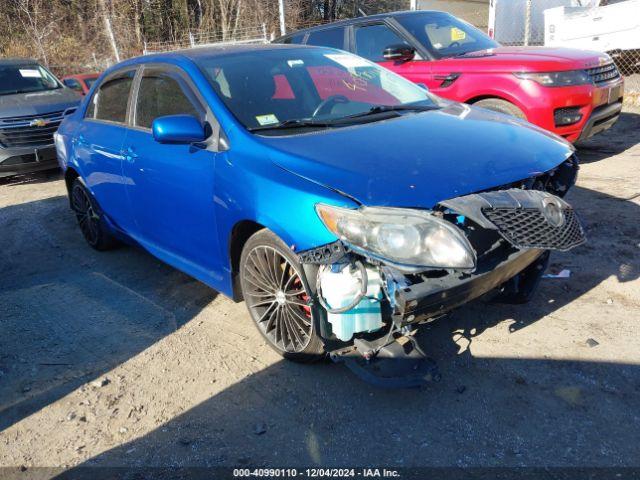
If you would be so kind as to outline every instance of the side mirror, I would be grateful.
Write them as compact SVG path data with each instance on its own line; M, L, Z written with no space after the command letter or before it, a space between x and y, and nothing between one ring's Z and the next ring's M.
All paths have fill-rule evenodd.
M205 129L201 122L193 116L189 115L169 115L167 116L159 117L154 120L152 124L152 131L154 140L160 143L188 144L202 142L206 139Z
M389 61L402 62L410 61L415 57L416 51L413 47L405 44L395 44L391 45L384 49L383 54L384 58Z

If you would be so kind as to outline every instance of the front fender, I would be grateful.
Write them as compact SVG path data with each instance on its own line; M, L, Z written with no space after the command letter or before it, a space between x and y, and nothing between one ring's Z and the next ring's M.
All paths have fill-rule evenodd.
M216 166L216 192L215 199L220 249L223 267L227 271L228 287L232 292L231 277L232 269L229 244L234 226L243 221L255 222L271 230L295 251L301 251L335 241L336 237L325 227L316 213L315 205L320 202L350 208L357 208L357 204L343 195L291 173L279 167L268 158L240 151L235 152L229 151L220 154Z

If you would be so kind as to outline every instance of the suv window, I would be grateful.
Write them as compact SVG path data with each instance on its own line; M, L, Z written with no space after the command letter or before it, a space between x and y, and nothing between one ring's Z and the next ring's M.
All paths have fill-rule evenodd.
M114 77L109 78L106 82L102 83L91 99L85 117L120 123L125 123L127 114L128 100L135 73L135 69Z
M293 36L286 38L282 41L282 43L287 44L302 44L305 36L305 32L301 34L293 35Z
M355 32L355 53L374 62L380 62L384 61L383 52L388 46L396 44L409 44L385 24L377 24L375 25L370 25L357 28Z
M204 115L202 109L195 106L194 102L189 99L186 88L182 87L178 80L173 75L166 73L149 73L142 77L136 104L135 125L144 128L151 128L154 119L167 115L187 114L201 119Z
M63 82L66 86L74 90L78 91L82 91L82 87L77 79L64 79Z
M325 30L315 31L310 33L306 43L308 45L324 46L329 48L344 49L344 28L330 28Z

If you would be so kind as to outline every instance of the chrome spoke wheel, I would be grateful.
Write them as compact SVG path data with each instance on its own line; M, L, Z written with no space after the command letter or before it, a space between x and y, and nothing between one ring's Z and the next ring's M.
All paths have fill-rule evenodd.
M261 245L253 248L248 254L242 273L244 284L244 296L248 307L260 330L279 350L289 353L302 352L310 342L313 327L311 309L309 305L309 296L302 283L299 271L291 262L276 249L270 246Z

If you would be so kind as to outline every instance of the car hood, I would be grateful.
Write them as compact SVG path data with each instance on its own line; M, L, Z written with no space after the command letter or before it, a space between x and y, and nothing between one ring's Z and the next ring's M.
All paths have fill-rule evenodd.
M71 90L66 88L53 89L54 90L6 95L0 95L0 118L35 115L61 111L79 105L81 98L78 94Z
M456 68L463 72L468 69L480 69L484 71L552 71L593 68L611 61L610 57L600 52L565 48L537 47L500 47L492 49L474 52L460 57L447 58L433 64L446 69Z
M260 137L260 141L271 146L271 160L283 169L344 194L367 206L385 206L430 208L443 200L512 183L552 169L568 158L574 149L561 138L515 118L462 104L451 103L443 109L413 114L378 122L290 136Z

